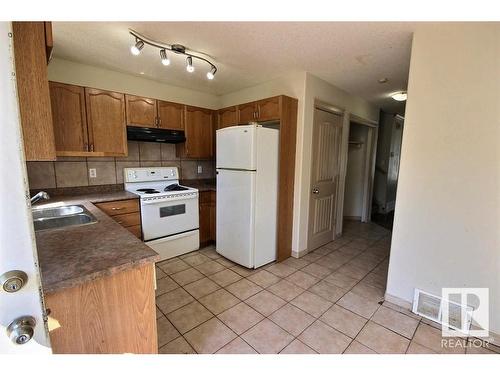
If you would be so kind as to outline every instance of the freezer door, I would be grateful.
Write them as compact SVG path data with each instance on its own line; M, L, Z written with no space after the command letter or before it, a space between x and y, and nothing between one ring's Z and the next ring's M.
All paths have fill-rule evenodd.
M217 168L252 170L256 170L256 145L257 125L248 125L246 126L237 126L220 129L216 131L216 164Z
M234 262L249 268L254 268L254 255L253 251L254 247L255 189L256 173L249 171L240 171L217 169L217 191L216 220L216 251L223 256Z

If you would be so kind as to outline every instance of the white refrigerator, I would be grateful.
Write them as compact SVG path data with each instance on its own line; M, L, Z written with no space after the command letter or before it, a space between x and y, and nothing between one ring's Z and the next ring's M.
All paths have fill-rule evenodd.
M227 127L216 131L216 181L217 186L216 223L216 251L229 260L248 268L256 268L276 260L277 224L278 157L279 141L279 130L255 124L251 125Z

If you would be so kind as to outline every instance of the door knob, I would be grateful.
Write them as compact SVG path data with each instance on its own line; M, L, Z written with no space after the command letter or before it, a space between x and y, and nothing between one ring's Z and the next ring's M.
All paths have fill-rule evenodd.
M312 190L313 195L314 194L319 194L319 189L315 188Z
M26 343L31 340L34 334L34 330L36 323L35 319L30 316L21 316L13 321L7 328L7 334L13 343L21 345Z

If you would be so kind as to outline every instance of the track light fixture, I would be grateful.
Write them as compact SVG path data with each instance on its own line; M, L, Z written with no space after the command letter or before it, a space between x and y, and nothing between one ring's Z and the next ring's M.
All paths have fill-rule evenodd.
M212 80L213 80L217 71L217 68L216 67L212 67L212 68L208 73L207 71L206 77L207 75L207 79Z
M160 52L161 63L165 66L166 66L170 65L170 61L168 57L167 56L166 51L165 49L161 49Z
M137 56L138 55L139 55L144 46L144 42L143 41L136 38L136 42L130 49L132 54Z
M193 59L196 59L209 65L209 70L206 74L207 79L213 80L217 71L217 67L210 61L209 61L207 56L195 51L188 50L185 46L177 44L167 44L155 41L145 36L140 34L129 28L129 32L135 39L135 44L129 49L133 55L139 55L145 44L159 49L160 58L163 65L166 66L170 65L170 60L167 55L167 50L177 54L186 56L186 70L191 73L195 71L195 68L193 64Z
M195 70L192 62L192 58L193 57L189 56L187 58L187 63L186 70L191 73Z

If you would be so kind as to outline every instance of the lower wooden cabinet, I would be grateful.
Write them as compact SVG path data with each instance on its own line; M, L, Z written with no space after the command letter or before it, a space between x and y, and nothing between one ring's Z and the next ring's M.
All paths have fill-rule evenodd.
M150 263L87 282L77 286L50 293L45 294L45 305L49 312L49 318L57 321L59 327L49 331L52 350L54 354L117 354L124 353L147 354L154 354L158 352L157 337L154 279L154 264Z
M95 205L105 213L113 218L116 222L124 227L140 239L142 238L142 234L139 199L126 199L128 200L110 201L111 202L96 203Z
M206 191L204 192L200 192L199 201L199 220L200 242L200 247L216 241L216 193L213 191Z

